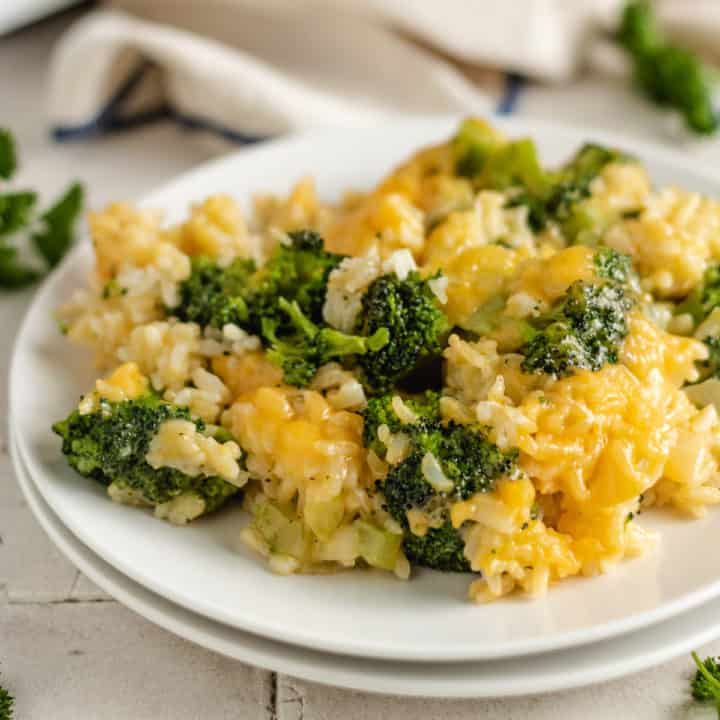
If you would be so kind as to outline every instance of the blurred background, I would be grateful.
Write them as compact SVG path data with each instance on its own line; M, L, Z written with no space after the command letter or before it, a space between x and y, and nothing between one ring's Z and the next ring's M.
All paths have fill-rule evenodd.
M216 155L287 133L326 127L356 127L381 124L401 115L438 113L524 116L587 128L617 131L680 150L712 173L720 163L718 115L720 4L717 0L517 0L195 0L109 0L100 3L65 0L5 0L0 3L0 94L4 99L0 124L10 132L18 160L11 183L53 201L74 181L82 182L85 194L76 205L95 208L115 199L135 200L173 176Z
M92 152L76 148L106 139L108 151L122 133L130 164L141 137L149 137L140 184L151 183L231 144L243 144L310 127L373 125L403 113L516 113L640 135L699 154L711 165L715 156L715 61L719 58L720 4L714 0L659 0L653 4L618 0L446 0L174 0L114 0L98 4L65 0L8 0L0 4L0 80L3 96L15 98L2 123L13 126L29 165L35 152L51 142L76 145L69 157L93 160ZM51 155L47 157L49 176L55 176ZM135 196L143 187L126 188ZM122 173L116 179L123 193Z
M42 176L43 189L58 190L72 172L83 177L93 205L118 196L134 198L174 174L228 148L311 127L381 124L403 113L514 113L592 128L613 129L683 149L712 167L720 156L715 115L720 5L716 0L659 0L652 4L619 0L413 0L114 0L98 4L65 0L6 0L0 4L0 90L6 101L1 123L13 130L23 156L18 180ZM112 182L107 182L108 162L112 163Z

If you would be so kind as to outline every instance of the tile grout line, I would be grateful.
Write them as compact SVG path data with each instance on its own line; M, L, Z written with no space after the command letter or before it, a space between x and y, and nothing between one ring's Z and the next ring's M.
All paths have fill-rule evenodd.
M67 594L67 599L72 599L76 588L79 582L81 575L80 570L76 569L74 578L69 590Z
M274 671L270 671L270 681L269 696L267 706L269 713L269 720L278 720L278 673Z
M289 696L288 697L278 701L278 709L280 704L284 706L291 704L295 705L296 714L293 720L304 720L305 710L305 697L302 692L295 687L292 683L292 678L284 677L283 689L287 691Z
M56 599L40 600L28 598L15 598L9 597L5 604L12 606L30 606L35 605L39 606L52 605L64 605L62 604L73 605L97 604L104 603L117 603L113 598L101 598L79 599L69 597Z

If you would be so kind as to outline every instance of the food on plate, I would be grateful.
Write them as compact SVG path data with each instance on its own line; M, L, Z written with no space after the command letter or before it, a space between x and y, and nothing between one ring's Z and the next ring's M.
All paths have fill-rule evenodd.
M70 340L92 347L103 375L67 419L54 424L71 467L106 486L114 501L153 508L156 515L179 525L240 501L252 517L240 536L279 573L318 572L371 566L407 579L413 566L472 573L469 596L480 602L518 591L537 594L566 577L595 574L652 548L659 538L643 526L642 515L652 509L698 516L720 501L718 395L720 371L720 204L693 192L654 188L639 161L618 150L588 143L559 168L545 168L531 139L510 139L478 118L469 118L448 141L419 151L369 191L348 193L336 206L320 202L309 179L301 180L286 198L258 195L250 218L230 196L215 195L192 207L186 221L168 228L157 212L117 203L89 217L96 258L88 289L79 289L59 311L60 325Z

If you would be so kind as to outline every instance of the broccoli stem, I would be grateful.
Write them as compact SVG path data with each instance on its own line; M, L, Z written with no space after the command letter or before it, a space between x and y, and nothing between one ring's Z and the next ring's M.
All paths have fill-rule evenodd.
M294 327L300 331L303 335L312 340L318 334L319 330L318 326L305 316L296 299L291 302L282 296L278 300L278 307L286 313Z
M269 344L268 357L282 368L285 382L291 385L302 387L310 382L320 366L332 360L355 355L359 356L382 349L391 340L388 328L381 328L369 336L350 335L326 326L319 326L306 316L297 301L289 301L281 296L278 300L278 308L287 315L292 329L298 332L287 335L278 332L279 325L276 320L264 318L262 324L262 331L264 338Z
M325 328L320 331L328 353L338 357L355 354L362 355L368 352L374 352L378 351L388 344L390 338L388 328L381 328L372 335L367 337L355 335L349 335L331 328Z

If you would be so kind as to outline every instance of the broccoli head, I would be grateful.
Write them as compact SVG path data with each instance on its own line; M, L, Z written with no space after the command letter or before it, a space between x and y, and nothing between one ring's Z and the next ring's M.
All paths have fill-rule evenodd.
M630 2L625 6L617 36L618 43L627 50L632 60L636 85L646 95L657 104L675 108L682 114L689 129L701 134L710 134L717 130L718 121L713 104L711 84L707 72L698 56L689 50L667 44L650 3L644 1Z
M561 222L568 219L577 203L591 196L590 186L595 179L608 164L623 159L624 155L616 150L607 148L597 144L588 143L581 147L571 159L554 175L552 184L545 203L546 212L552 217Z
M476 184L483 189L504 190L516 187L524 188L528 192L536 195L541 193L546 183L546 175L540 163L536 146L533 140L527 138L523 138L505 143L489 156L476 180Z
M134 400L115 402L101 400L98 410L83 415L76 409L64 420L53 424L53 431L62 438L62 450L71 466L82 475L93 479L106 486L112 484L139 493L143 500L154 505L168 502L191 490L205 501L204 513L213 510L238 491L236 487L217 477L190 476L170 467L153 468L145 459L152 439L163 422L172 419L191 419L188 410L165 402L154 394L148 394ZM202 421L195 421L199 431L205 429Z
M384 496L386 510L405 530L404 548L409 559L416 564L447 571L469 571L469 565L464 555L464 542L458 530L449 521L449 508L452 503L469 497L478 492L492 491L498 478L513 474L517 452L503 453L477 428L450 422L420 420L401 429L410 436L411 451L403 461L391 467L385 479L378 484ZM417 535L412 532L408 518L408 511L420 511L433 520L424 535Z
M328 276L333 269L338 266L344 256L325 251L322 237L313 231L304 230L289 233L289 244L280 244L267 262L251 279L248 300L255 333L261 329L263 320L273 320L279 328L287 323L287 315L279 303L280 298L297 303L303 314L313 322L322 323L322 310L325 300Z
M180 284L180 303L168 312L182 320L219 328L228 323L233 323L253 333L260 333L264 320L272 320L279 327L287 322L287 317L279 305L280 298L296 301L304 313L313 321L321 321L328 276L344 257L324 251L322 238L315 232L305 230L289 233L289 244L280 244L264 265L258 270L251 259L238 259L225 268L214 261L203 257L193 259L191 276Z
M720 306L720 265L710 266L705 272L702 283L695 288L675 309L675 315L690 315L696 328ZM710 377L720 377L720 336L715 329L701 339L709 350L707 359L695 363L702 374L703 379ZM711 320L712 325L716 324Z
M523 187L537 192L544 181L544 174L540 165L535 144L529 139L507 140L487 123L477 118L468 118L462 122L451 143L453 153L455 160L455 170L458 175L471 179L478 188L504 190L511 187Z
M396 413L392 405L394 394L388 394L377 396L373 396L368 399L367 406L363 412L363 441L365 446L374 450L379 457L384 457L386 448L383 443L379 441L377 434L379 428L384 424L392 434L402 431L404 425ZM437 392L429 390L420 395L402 397L404 404L421 420L428 422L436 422L440 421L439 396Z
M279 336L276 321L265 318L262 324L262 336L269 343L268 358L283 369L284 380L287 384L302 387L310 382L320 366L330 361L350 356L360 356L370 352L378 352L388 343L389 334L386 328L381 328L368 337L347 334L326 326L318 326L305 316L297 300L290 302L283 298L278 299L278 308L286 313L293 328L293 333Z
M458 530L453 527L449 519L449 500L440 496L425 478L422 471L422 460L425 454L416 450L400 463L392 468L385 479L378 485L385 498L385 507L390 514L403 528L403 548L409 560L414 564L442 571L459 572L468 572L470 568L464 553L464 542ZM429 513L435 521L435 527L428 527L422 536L412 532L407 515L407 511L418 510Z
M595 269L598 277L602 279L611 281L621 285L627 284L631 278L632 269L631 258L627 255L620 253L613 249L608 247L604 247L597 250L594 257Z
M695 288L676 309L675 314L690 314L696 325L703 321L715 308L720 306L720 265L710 266L705 272L702 284Z
M457 174L471 179L478 189L508 190L513 188L516 192L508 202L508 207L526 206L528 211L528 222L534 231L539 232L551 221L559 223L573 241L582 222L576 211L580 202L589 197L592 182L607 164L625 158L621 152L595 144L586 144L562 167L554 171L546 171L541 165L535 144L529 139L507 141L485 123L470 117L462 123L452 142Z
M508 202L508 207L526 206L528 210L528 222L533 230L537 232L543 230L549 221L558 222L569 240L574 241L583 219L578 209L580 203L591 195L591 184L607 164L623 159L623 155L618 151L595 144L586 144L563 166L558 170L545 173L542 182L536 183L535 191L527 185L521 185L523 189Z
M246 328L249 318L249 313L247 301L248 291L248 280L255 271L255 265L252 260L238 259L226 267L221 267L213 261L204 257L193 258L191 275L179 285L180 302L176 307L168 309L170 313L183 321L220 328L229 323Z
M448 519L439 527L429 528L423 537L408 531L404 532L403 549L409 561L413 564L445 572L471 572L470 564L464 554L465 543L458 530L453 527Z
M470 117L463 121L451 142L452 149L455 162L455 170L458 175L470 178L477 177L482 171L488 159L506 144L504 137L496 130L482 119Z
M430 279L424 279L414 270L403 280L392 274L386 274L373 281L362 299L362 309L358 317L357 332L365 336L371 336L384 329L388 333L389 341L381 349L367 353L359 358L359 363L364 372L366 384L371 392L384 392L440 356L443 346L443 339L450 329L447 318L437 305L435 297L428 284Z
M529 373L543 373L560 377L568 375L579 369L598 370L608 363L616 363L621 345L628 332L626 314L632 303L624 288L615 283L609 282L599 285L576 281L550 311L530 321L532 336L520 351L524 356L521 369Z

